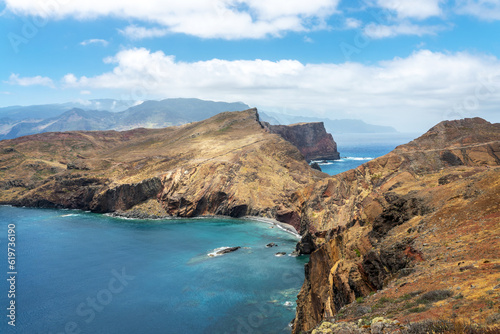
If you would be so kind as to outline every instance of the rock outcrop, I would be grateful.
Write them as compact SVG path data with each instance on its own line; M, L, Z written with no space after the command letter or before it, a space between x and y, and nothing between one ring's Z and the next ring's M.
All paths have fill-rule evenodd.
M309 231L316 235L317 250L312 253L306 268L306 280L298 297L294 333L312 330L325 319L357 321L387 314L402 322L441 318L469 319L479 323L486 323L499 305L500 292L495 292L493 288L500 277L500 208L498 202L500 191L500 124L491 124L481 119L467 119L441 123L419 138L406 145L402 145L389 154L369 162L355 169L310 185L294 194L296 210L299 214L301 232ZM436 304L417 298L427 292L450 289L464 297L453 299L447 294L445 303ZM475 275L465 275L460 267L473 264ZM480 305L486 301L493 307L487 310Z
M259 120L257 111L253 109L242 112L226 112L201 122L161 129L140 129L125 131L47 133L0 141L0 203L31 206L82 209L101 213L116 212L120 215L143 217L222 215L237 217L248 215L276 218L294 224L294 215L288 216L283 212L290 212L290 195L310 183L328 176L310 168L297 148L287 141L265 130Z
M323 123L321 122L315 122L313 123L301 123L289 125L271 125L267 123L263 123L270 132L280 135L281 137L295 145L305 157L307 161L316 160L338 160L340 156L337 150L337 145L331 134L327 133Z

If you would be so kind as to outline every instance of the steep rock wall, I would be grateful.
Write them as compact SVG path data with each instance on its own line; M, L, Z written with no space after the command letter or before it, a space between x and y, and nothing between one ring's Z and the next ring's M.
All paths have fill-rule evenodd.
M418 286L428 274L435 271L444 280L457 281L456 267L449 267L436 251L442 240L438 237L433 245L429 243L428 235L439 229L453 235L456 231L442 225L443 217L455 216L449 224L461 228L474 229L491 220L492 225L485 238L489 241L476 245L476 240L470 240L470 247L481 247L485 249L479 254L469 255L477 260L486 252L495 257L499 255L496 238L500 236L500 230L493 228L500 225L500 215L490 215L496 210L492 200L500 191L500 183L494 181L500 173L498 157L500 153L500 126L480 119L469 119L459 121L443 122L415 141L399 147L391 153L362 165L356 169L315 183L294 194L296 211L300 212L301 232L310 231L316 235L317 250L311 254L309 263L306 268L306 280L298 297L296 317L293 332L298 333L311 330L323 320L337 317L345 312L345 308L358 298L388 287L397 279L399 284L413 286L413 290L437 288L427 283ZM360 317L367 311L353 303L351 317ZM483 203L488 209L473 210L474 203ZM412 319L411 315L400 310L401 319ZM472 295L470 303L481 301L476 295ZM476 316L484 321L485 316L478 312ZM474 219L468 219L470 212L474 212ZM451 312L451 308L440 312ZM456 238L464 237L460 233ZM398 291L394 285L394 294Z
M263 122L266 128L272 133L277 134L297 147L308 161L315 160L338 160L340 156L337 150L337 145L331 134L327 133L323 123L321 122L305 123L301 123L290 125L273 125Z

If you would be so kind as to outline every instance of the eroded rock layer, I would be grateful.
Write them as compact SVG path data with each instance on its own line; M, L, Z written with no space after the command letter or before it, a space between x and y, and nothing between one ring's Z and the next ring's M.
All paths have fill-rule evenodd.
M316 235L317 250L311 254L310 261L306 268L306 280L298 297L297 314L294 325L294 333L311 330L325 320L356 320L384 316L390 311L392 317L404 322L441 317L471 319L484 324L498 312L500 292L497 285L500 278L500 163L500 124L491 124L481 119L467 119L441 123L419 138L406 145L402 145L389 154L369 162L353 170L312 184L294 194L302 232L309 230ZM450 290L444 302L437 304L419 301L417 296L435 290ZM478 275L466 276L461 268L471 264ZM391 299L393 307L382 304ZM489 302L489 309L480 306Z

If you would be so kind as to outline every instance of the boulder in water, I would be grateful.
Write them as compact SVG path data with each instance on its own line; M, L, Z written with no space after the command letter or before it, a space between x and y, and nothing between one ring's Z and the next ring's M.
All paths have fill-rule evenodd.
M230 247L220 250L216 252L216 255L221 255L236 251L237 250L241 248L241 247L237 246L239 247Z

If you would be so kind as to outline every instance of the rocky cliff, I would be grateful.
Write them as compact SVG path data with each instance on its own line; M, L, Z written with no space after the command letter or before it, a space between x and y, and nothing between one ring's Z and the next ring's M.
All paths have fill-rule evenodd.
M324 320L361 321L363 325L380 316L388 316L403 323L437 318L466 319L481 323L494 323L499 321L498 311L500 307L500 209L499 205L500 183L500 124L491 124L481 119L467 119L441 123L416 140L353 170L312 184L293 195L302 232L311 231L316 237L317 250L312 253L306 269L306 279L298 298L297 314L294 325L294 333L312 330Z
M290 221L289 197L299 189L327 175L310 168L297 148L282 138L265 130L259 121L257 111L253 109L247 111L221 113L205 121L180 126L161 129L139 129L122 132L111 131L97 132L71 132L38 134L0 142L0 202L6 204L46 207L78 208L98 212L117 212L140 216L178 216L187 217L216 214L233 216L256 215Z
M292 225L305 236L297 251L311 254L306 270L306 279L298 298L294 333L311 331L324 320L356 321L363 325L382 315L404 323L443 317L495 324L500 318L500 126L480 119L469 119L441 123L416 140L353 170L332 177L310 168L299 149L279 135L271 133L259 120L257 110L219 114L205 121L161 129L138 129L122 132L113 131L48 133L0 141L0 203L42 207L78 208L98 212L112 212L139 217L226 215L237 217L248 215L274 218Z
M322 122L315 122L313 123L301 123L289 125L271 125L267 123L264 123L265 127L272 133L277 134L297 147L308 161L315 160L338 160L340 156L337 150L337 146L331 134L327 133Z

